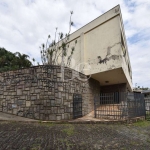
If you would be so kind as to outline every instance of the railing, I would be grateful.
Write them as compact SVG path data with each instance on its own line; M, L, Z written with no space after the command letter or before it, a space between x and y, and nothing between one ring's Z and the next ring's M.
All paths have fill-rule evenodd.
M124 120L130 118L138 117L141 116L145 116L145 107L144 98L142 94L130 93L120 92L115 92L113 93L101 93L100 95L96 95L94 100L95 106L95 116L96 118L114 120Z

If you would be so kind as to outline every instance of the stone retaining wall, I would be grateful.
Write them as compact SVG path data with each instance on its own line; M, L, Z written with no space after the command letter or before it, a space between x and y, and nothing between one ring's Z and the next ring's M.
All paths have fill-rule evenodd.
M94 108L94 97L93 99L94 94L99 93L100 86L98 81L91 79L84 81L87 77L86 76L68 68L65 68L64 75L65 82L61 82L61 68L58 66L36 66L27 69L23 69L15 71L11 71L0 73L0 111L29 118L32 118L42 120L67 120L73 118L73 95L74 93L82 95L82 114L85 115L92 111Z

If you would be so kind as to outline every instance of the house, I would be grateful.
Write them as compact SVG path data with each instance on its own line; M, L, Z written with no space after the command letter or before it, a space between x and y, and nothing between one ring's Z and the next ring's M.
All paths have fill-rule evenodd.
M0 73L0 111L24 117L45 120L67 120L87 115L95 109L95 95L109 93L103 100L98 97L98 103L106 102L110 104L111 108L115 108L114 112L114 116L116 120L116 112L118 111L121 118L126 117L127 111L127 105L124 96L118 95L122 92L132 91L132 73L126 39L123 24L120 6L118 5L81 28L69 36L69 40L67 44L68 48L68 52L66 58L70 56L71 48L77 39L77 43L69 66L64 68L64 75L63 74L61 65L47 65L35 66L28 68L23 68L19 70ZM113 115L112 111L105 115ZM61 80L61 79L63 75L65 80ZM106 107L106 110L113 110ZM101 112L105 111L103 107Z
M75 47L74 55L72 56L73 64L70 68L74 69L85 74L98 81L100 85L100 92L125 92L132 91L132 71L130 61L127 44L125 34L122 17L120 5L118 5L87 24L70 35L68 44L70 48L68 51L68 56L70 55L69 50L71 53L71 48L76 39L78 41Z
M141 92L143 93L145 98L150 98L150 90L145 90Z

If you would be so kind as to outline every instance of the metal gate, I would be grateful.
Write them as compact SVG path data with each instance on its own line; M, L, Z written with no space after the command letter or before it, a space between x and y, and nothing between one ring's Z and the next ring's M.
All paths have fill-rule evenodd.
M146 117L147 118L145 119L150 121L150 97L144 98L145 100L145 108L146 114L145 112Z
M80 94L74 94L73 97L73 118L75 119L81 117L82 117L82 95Z
M144 95L140 93L128 93L127 97L127 101L128 107L127 106L128 110L128 118L132 118L136 117L145 116L145 108Z
M115 120L119 120L126 119L127 117L127 106L126 97L126 93L123 93L116 92L112 93L102 93L99 95L95 96L95 117L101 119Z
M120 92L115 92L113 93L102 93L99 95L95 96L94 103L95 101L95 116L96 118L114 120L122 120L136 117L145 116L145 107L144 98L143 94L130 93Z

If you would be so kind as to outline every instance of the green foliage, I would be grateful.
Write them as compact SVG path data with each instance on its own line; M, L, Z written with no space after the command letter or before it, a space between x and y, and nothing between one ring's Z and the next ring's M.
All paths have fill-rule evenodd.
M68 137L69 136L74 135L75 134L74 127L73 125L67 125L66 124L67 128L62 130L62 132L66 133Z
M57 125L53 122L46 122L40 121L37 123L41 123L39 124L47 127L51 127L55 125Z
M0 72L4 72L6 71L19 69L23 68L27 68L33 65L32 64L27 58L29 57L29 56L25 54L20 54L19 52L13 53L9 51L8 52L5 48L1 48L0 46Z
M143 87L138 86L133 89L138 90L150 90L148 89L150 88L146 87L141 86Z
M150 126L150 121L139 121L132 124L135 126L143 127L147 127Z

